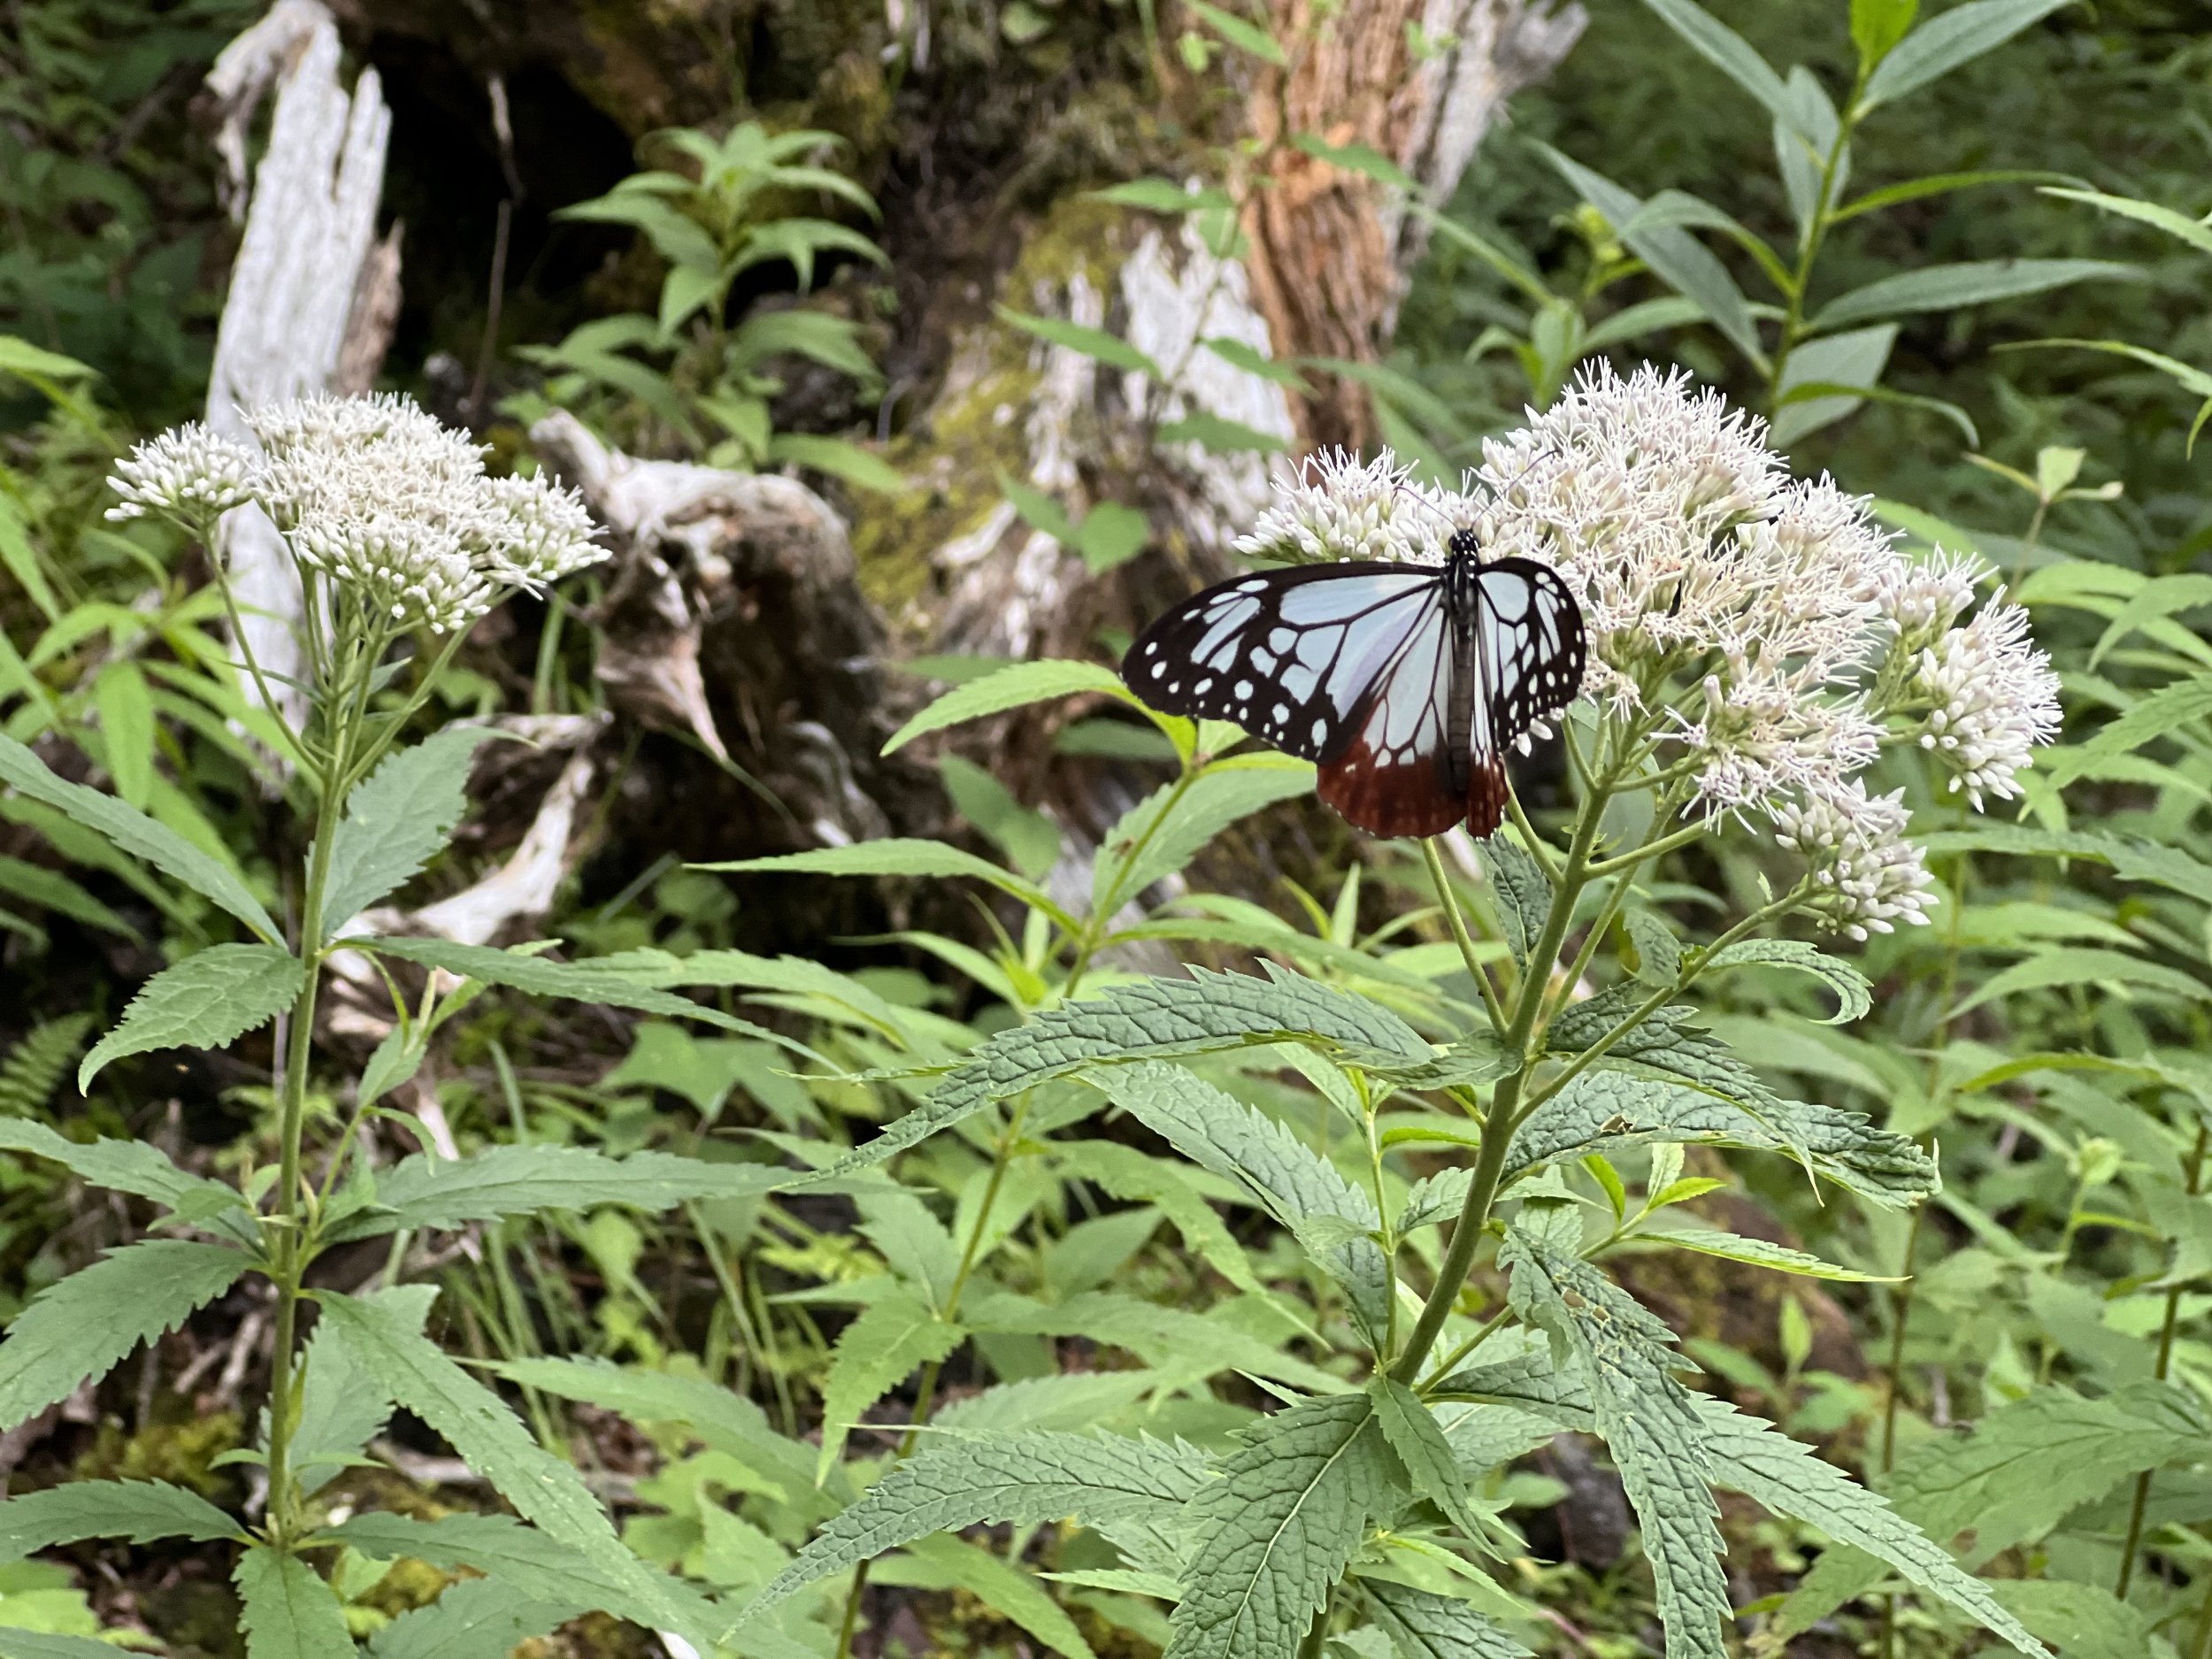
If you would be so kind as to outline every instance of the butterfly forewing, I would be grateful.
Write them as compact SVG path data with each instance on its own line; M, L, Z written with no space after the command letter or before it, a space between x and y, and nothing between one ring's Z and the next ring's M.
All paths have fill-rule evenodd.
M1320 796L1349 821L1379 835L1428 836L1449 828L1469 812L1469 794L1463 759L1451 742L1450 708L1470 690L1456 684L1453 634L1440 585L1422 625L1411 630L1392 658L1378 666L1356 711L1348 740L1321 764L1317 787Z
M1289 754L1326 763L1352 741L1367 694L1418 630L1444 631L1438 572L1369 562L1304 568L1252 575L1208 590L1156 619L1133 643L1124 663L1124 679L1148 704L1168 713L1233 721Z

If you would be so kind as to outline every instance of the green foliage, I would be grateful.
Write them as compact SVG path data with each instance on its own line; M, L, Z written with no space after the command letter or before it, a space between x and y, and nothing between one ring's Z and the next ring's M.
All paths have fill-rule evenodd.
M172 1047L220 1048L274 1018L296 1001L305 980L305 965L288 950L273 945L228 944L211 947L148 980L126 1009L120 1024L93 1048L78 1069L78 1087L83 1091L104 1065L119 1057Z

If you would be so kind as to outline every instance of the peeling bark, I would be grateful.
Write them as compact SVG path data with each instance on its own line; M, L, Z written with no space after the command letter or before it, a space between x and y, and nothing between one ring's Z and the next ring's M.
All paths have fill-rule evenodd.
M313 390L365 389L373 380L397 314L398 249L396 238L373 242L391 120L374 70L365 71L350 95L339 81L340 43L335 22L319 0L279 0L267 15L224 49L206 80L221 119L216 145L226 164L225 196L244 230L219 331L206 408L211 427L250 444L242 411ZM303 678L304 664L297 636L302 595L280 537L257 507L234 510L222 522L223 550L243 615L244 644L273 682L285 716L296 725L304 713L304 694L284 685ZM275 97L268 144L246 196L246 139L256 111L273 86Z

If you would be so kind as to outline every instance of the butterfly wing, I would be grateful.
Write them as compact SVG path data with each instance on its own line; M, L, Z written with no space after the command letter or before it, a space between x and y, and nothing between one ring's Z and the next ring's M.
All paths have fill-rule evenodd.
M1442 633L1440 572L1379 561L1297 568L1246 576L1204 591L1154 621L1133 642L1123 665L1124 680L1146 703L1168 713L1232 721L1291 755L1327 764L1363 731L1370 693L1424 633Z
M1455 739L1451 707L1471 694L1464 677L1470 663L1458 646L1440 581L1416 624L1371 680L1356 709L1345 742L1320 765L1317 789L1321 798L1356 826L1386 837L1432 835L1449 828L1471 811L1471 801L1480 798L1484 784L1469 768L1467 750Z
M1536 722L1567 707L1578 694L1586 658L1586 634L1579 606L1563 580L1551 568L1523 558L1505 558L1482 565L1476 576L1475 651L1481 689L1474 700L1470 740L1469 829L1479 837L1494 833L1506 812L1509 788L1502 757L1505 748L1524 745Z

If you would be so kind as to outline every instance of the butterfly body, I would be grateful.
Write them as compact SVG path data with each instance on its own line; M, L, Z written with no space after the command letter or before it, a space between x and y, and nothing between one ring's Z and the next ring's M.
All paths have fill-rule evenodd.
M1502 753L1578 693L1586 652L1584 624L1573 595L1553 570L1528 559L1484 560L1473 535L1458 532L1441 568L1369 561L1309 566L1247 575L1204 591L1154 621L1132 646L1122 672L1144 702L1168 713L1233 721L1285 751L1317 764L1320 795L1353 824L1382 836L1434 835L1463 819L1478 836L1495 831L1509 800Z

